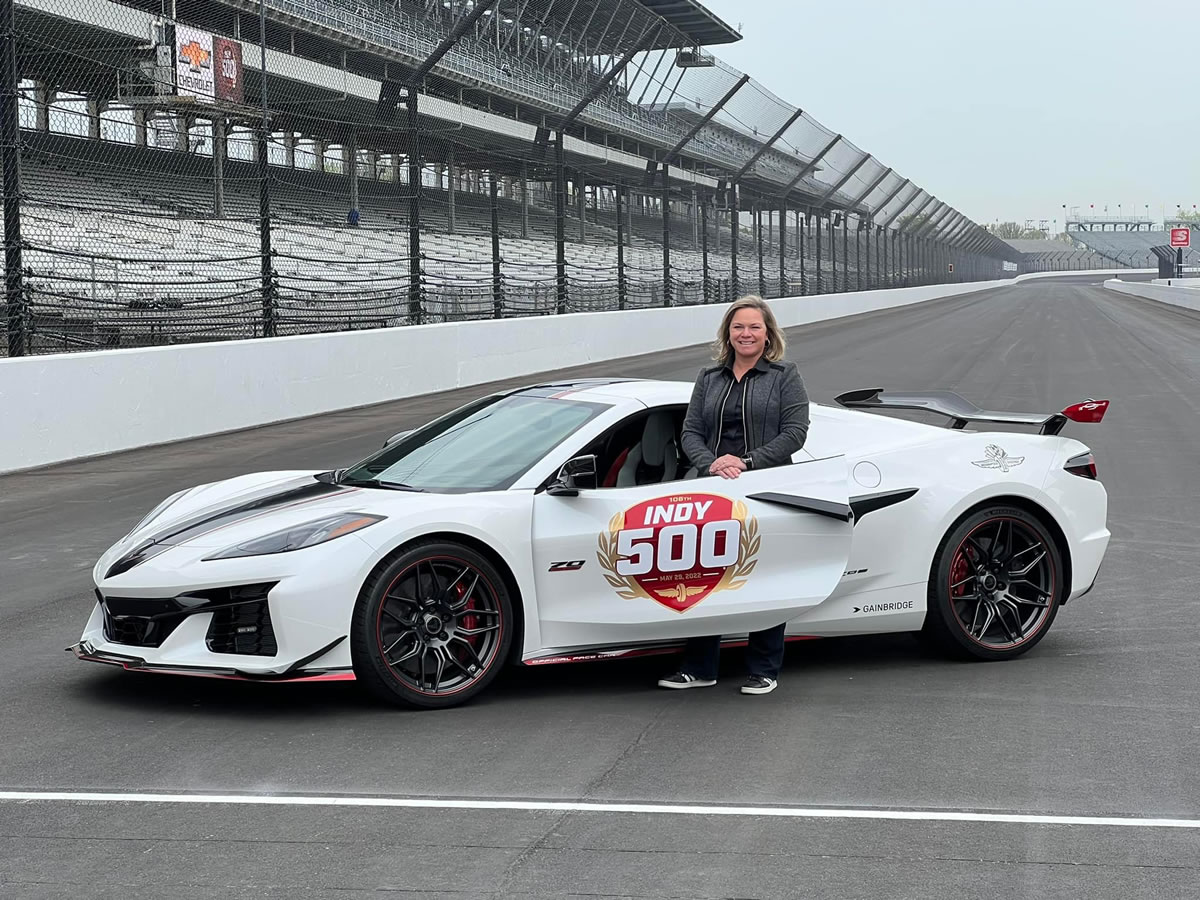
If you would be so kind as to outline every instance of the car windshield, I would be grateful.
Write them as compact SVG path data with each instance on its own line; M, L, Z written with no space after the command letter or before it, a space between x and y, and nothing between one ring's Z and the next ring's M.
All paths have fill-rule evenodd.
M362 484L399 485L418 490L452 493L506 489L557 445L606 408L606 405L526 395L488 397L467 405L410 434L342 473L338 481Z

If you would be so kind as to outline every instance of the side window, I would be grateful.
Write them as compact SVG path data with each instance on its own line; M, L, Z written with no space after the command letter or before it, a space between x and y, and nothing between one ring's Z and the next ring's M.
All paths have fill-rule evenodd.
M680 444L680 437L686 406L679 405L640 412L628 417L594 440L584 452L597 455L598 488L628 487L681 480L687 476L690 466Z

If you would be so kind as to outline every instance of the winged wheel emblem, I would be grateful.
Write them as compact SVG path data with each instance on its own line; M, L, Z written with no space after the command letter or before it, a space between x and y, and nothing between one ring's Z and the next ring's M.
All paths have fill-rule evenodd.
M1003 449L994 444L989 444L985 449L985 460L972 461L972 464L978 467L988 469L999 469L1004 473L1008 473L1010 469L1023 463L1024 456L1017 457L1008 455Z
M653 592L661 597L671 601L680 607L686 608L690 603L690 599L695 596L706 592L705 587L697 587L687 586L682 583L678 583L668 590L657 589Z

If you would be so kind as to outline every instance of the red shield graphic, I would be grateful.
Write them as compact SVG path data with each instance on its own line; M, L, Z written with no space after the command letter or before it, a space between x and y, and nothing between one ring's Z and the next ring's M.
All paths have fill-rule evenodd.
M759 543L756 520L748 515L744 503L723 496L704 493L686 493L653 498L640 503L613 517L608 533L599 537L598 557L606 579L623 599L646 598L682 614L718 590L740 588L754 568Z

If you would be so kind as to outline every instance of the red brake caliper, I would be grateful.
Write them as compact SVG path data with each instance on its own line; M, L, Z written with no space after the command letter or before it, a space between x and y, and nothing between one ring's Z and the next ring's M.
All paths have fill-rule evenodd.
M460 621L462 628L472 631L476 628L479 621L479 617L468 613L463 615ZM479 635L475 634L467 634L466 640L477 654L478 648ZM466 590L465 586L460 583L456 588L460 602L463 597ZM472 597L467 600L466 607L469 610L475 608L475 599Z
M971 567L964 550L960 548L956 553L951 565L949 582L951 599L956 599L965 595L967 586L965 582Z

